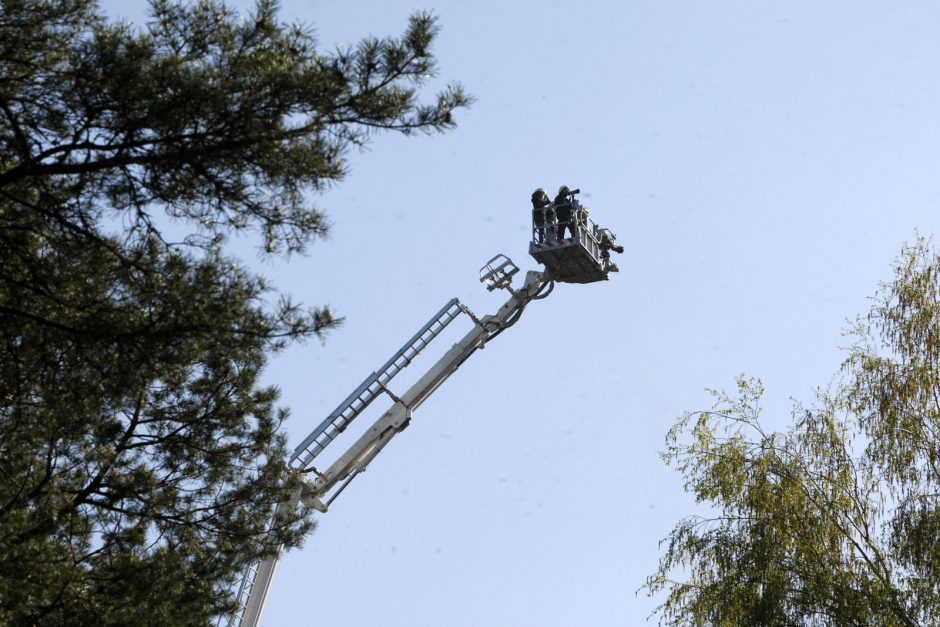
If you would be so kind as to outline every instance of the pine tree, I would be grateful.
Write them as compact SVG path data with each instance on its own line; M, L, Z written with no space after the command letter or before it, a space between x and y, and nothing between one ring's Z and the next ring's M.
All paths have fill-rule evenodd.
M325 334L340 323L327 308L304 309L283 298L272 308L270 285L224 252L225 238L235 231L257 229L268 253L294 254L327 232L327 221L303 193L342 179L347 149L364 144L374 131L439 132L454 127L453 111L470 103L458 85L447 88L429 104L419 102L419 89L435 69L430 48L438 28L431 14L414 14L402 38L365 39L355 47L321 55L308 28L280 23L275 2L261 1L246 20L214 0L188 4L154 0L148 24L139 28L107 20L91 0L3 0L0 7L0 487L0 624L205 624L233 607L231 583L244 566L270 553L278 543L296 547L313 522L302 510L265 535L270 509L295 487L285 472L284 409L277 407L277 389L258 384L265 362L289 343ZM167 215L188 226L188 236L175 243L163 234Z

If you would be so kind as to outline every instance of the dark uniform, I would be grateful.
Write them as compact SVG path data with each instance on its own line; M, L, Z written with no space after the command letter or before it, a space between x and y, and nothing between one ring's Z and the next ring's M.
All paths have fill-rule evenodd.
M562 186L554 200L554 208L557 221L558 239L560 240L565 238L565 229L568 229L572 237L576 236L574 221L574 209L568 186Z
M533 224L535 228L536 235L538 243L543 243L545 240L546 224L551 224L554 220L554 215L551 208L551 201L545 190L539 187L532 195L531 199L533 207Z
M609 231L604 228L601 232L600 246L601 252L602 265L605 272L619 272L618 266L610 260L610 250L620 253L624 252L623 246L615 245L609 234L608 236Z

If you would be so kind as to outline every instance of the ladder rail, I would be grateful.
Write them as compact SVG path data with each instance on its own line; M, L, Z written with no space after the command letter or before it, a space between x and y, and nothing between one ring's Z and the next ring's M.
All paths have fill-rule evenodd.
M257 577L258 572L261 562L252 562L246 569L239 586L236 595L237 609L227 623L228 627L239 627L242 623L249 600L251 597L251 592ZM219 620L218 625L222 627L224 617Z
M237 606L227 621L225 616L221 616L216 626L239 627L245 625L249 627L257 627L267 599L269 589L279 562L283 546L279 544L268 557L250 563L245 569L235 598ZM287 501L280 503L274 510L268 529L269 534L274 533L274 526L298 506L303 488L298 488Z
M295 467L304 468L317 456L360 414L370 405L373 400L384 392L384 386L402 370L464 310L458 298L453 298L447 303L407 342L378 370L373 372L312 431L296 448L290 459L290 464Z
M369 428L329 467L310 478L300 501L320 512L326 512L335 495L334 488L344 489L347 481L362 472L388 443L409 424L413 412L476 351L507 328L513 325L529 302L538 297L546 284L546 275L539 272L529 272L521 290L510 290L511 296L496 313L474 321L474 327L443 355Z
M290 459L294 472L300 471L301 486L289 501L277 506L272 523L284 512L292 511L300 503L323 512L357 475L361 473L392 438L406 427L416 409L475 352L507 328L513 325L529 302L544 297L544 286L554 284L551 273L529 271L521 290L515 291L508 284L502 285L512 295L496 313L479 319L454 297L397 352L385 363L380 371L374 372L299 445ZM258 627L282 547L278 547L274 554L261 562L249 565L240 584L236 598L238 606L229 621L229 627ZM386 387L386 383L405 367L461 313L466 313L475 326L429 369L399 398ZM316 478L306 474L307 464L376 398L386 392L395 403L364 434L323 473L316 472ZM325 503L321 499L332 493Z
M386 384L411 363L424 348L439 335L456 318L467 310L457 297L448 302L376 371L372 373L313 430L295 449L289 461L291 467L303 469L360 414L379 396L387 391ZM257 603L263 601L277 563L276 558L252 563L245 570L236 595L237 609L227 620L228 627L239 627L243 624L255 625L264 606ZM224 616L218 623L224 624ZM259 586L265 590L255 590Z

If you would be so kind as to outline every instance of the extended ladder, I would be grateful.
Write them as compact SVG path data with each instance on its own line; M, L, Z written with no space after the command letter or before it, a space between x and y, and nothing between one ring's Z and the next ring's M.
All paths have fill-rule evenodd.
M369 406L372 401L384 392L388 392L387 384L416 358L418 354L456 318L463 312L473 317L464 305L455 297L446 304L406 343L378 370L371 374L332 412L307 437L295 450L290 459L290 465L297 469L306 470L313 460ZM244 574L236 596L238 608L227 624L233 627L239 627L244 621L246 614L250 614L248 624L254 624L255 617L260 613L260 607L249 609L249 602L254 595L256 600L266 597L266 590L254 591L256 582L265 587L269 586L277 560L266 560L251 564Z
M363 412L376 397L387 391L387 384L402 370L453 320L462 312L467 312L466 307L455 298L450 301L436 314L399 350L377 371L371 374L296 448L290 460L291 465L299 469L307 469L308 465L358 416Z
M406 427L416 409L475 352L516 322L529 302L546 297L554 284L550 274L533 271L527 273L523 286L515 291L509 283L518 269L506 256L497 255L481 271L481 280L491 289L505 288L511 296L495 314L478 318L455 298L450 301L377 371L371 374L296 448L290 460L294 472L300 473L301 484L293 496L276 507L272 523L290 513L301 503L325 513L329 505L357 474L363 471L394 436ZM237 593L238 608L230 618L229 626L257 627L280 555L279 551L247 569ZM387 388L388 382L413 361L415 357L461 313L465 313L473 322L473 327L432 365L399 397ZM395 402L337 459L321 472L313 468L312 461L332 442L384 391Z

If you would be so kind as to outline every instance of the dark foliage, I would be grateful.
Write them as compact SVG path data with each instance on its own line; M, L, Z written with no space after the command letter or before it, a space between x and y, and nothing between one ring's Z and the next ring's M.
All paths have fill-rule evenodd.
M448 88L429 105L419 103L417 90L434 69L430 46L437 29L431 15L415 15L401 39L366 40L352 49L321 55L307 29L279 23L275 4L263 1L246 21L212 0L195 4L151 3L151 19L142 30L106 21L93 2L81 0L11 0L0 3L0 478L0 622L6 624L204 624L231 607L230 584L245 565L269 553L280 543L295 547L312 524L306 511L287 518L269 535L265 529L272 509L296 484L287 473L277 390L257 383L266 359L292 341L321 335L339 324L327 308L302 309L285 298L269 307L270 286L221 250L228 233L255 228L268 252L295 253L327 230L326 221L303 194L343 178L345 152L379 130L440 132L454 126L452 111L469 103L459 87ZM170 215L189 227L181 242L168 241L160 227Z

